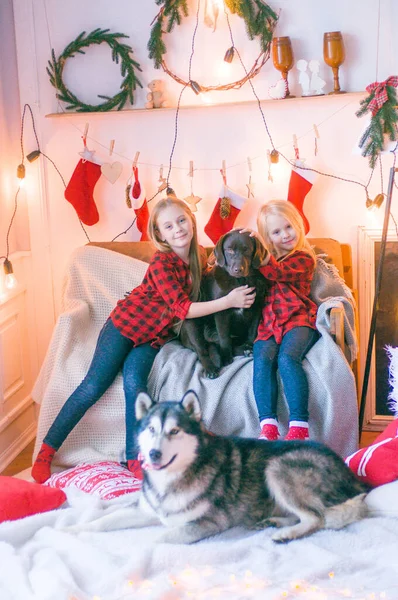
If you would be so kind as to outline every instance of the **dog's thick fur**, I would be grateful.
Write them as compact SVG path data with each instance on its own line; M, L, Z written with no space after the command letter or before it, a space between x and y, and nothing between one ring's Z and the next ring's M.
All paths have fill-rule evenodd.
M101 531L151 525L161 522L169 528L160 540L172 543L192 543L240 525L253 530L269 527L279 528L272 538L276 542L286 542L303 537L322 529L339 529L366 516L367 511L364 499L367 487L355 477L339 456L322 444L311 442L270 442L262 440L218 437L208 434L203 427L199 402L195 393L189 390L180 402L167 402L153 403L148 394L140 393L136 403L136 414L139 421L138 443L143 460L144 480L139 499L131 506L101 517L95 521L69 528L74 531L90 530Z
M255 287L256 293L255 301L250 308L242 309L235 308L222 311L201 319L188 319L184 321L180 334L181 343L196 352L208 377L213 378L217 376L221 367L231 363L235 355L250 354L256 336L268 283L258 270L265 256L266 250L256 237L251 237L249 233L243 233L233 230L222 236L214 248L215 265L204 274L201 286L201 301L213 300L224 296L237 287L245 285Z

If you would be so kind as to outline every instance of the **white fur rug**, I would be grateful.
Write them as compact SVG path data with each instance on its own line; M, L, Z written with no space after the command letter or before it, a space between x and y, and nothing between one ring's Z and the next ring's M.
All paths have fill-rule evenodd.
M396 600L398 596L398 518L369 518L338 532L322 531L308 538L285 545L277 545L271 541L272 530L257 532L234 530L191 546L184 546L155 543L161 527L114 532L69 534L61 530L62 526L80 521L92 520L101 505L101 501L76 490L68 490L69 507L0 525L0 600L135 600L141 598L152 600L198 600L225 599L283 600L287 599L334 600L345 598L356 600ZM125 496L111 502L116 509L128 500ZM395 485L395 500L398 491Z

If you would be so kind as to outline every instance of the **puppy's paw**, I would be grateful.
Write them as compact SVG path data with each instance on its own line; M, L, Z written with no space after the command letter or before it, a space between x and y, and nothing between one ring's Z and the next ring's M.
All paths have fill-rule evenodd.
M207 370L205 371L205 375L207 379L216 379L219 375L219 369L213 368L215 369Z
M253 355L253 346L249 344L248 344L244 346L243 350L243 354L245 357L249 357Z

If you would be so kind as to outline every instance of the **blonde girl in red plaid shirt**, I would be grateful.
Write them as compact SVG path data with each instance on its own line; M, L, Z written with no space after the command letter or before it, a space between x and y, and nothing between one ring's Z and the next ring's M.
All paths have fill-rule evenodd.
M225 297L206 302L197 302L203 263L202 256L205 251L198 246L196 221L187 204L172 196L159 201L152 211L148 229L149 236L156 248L142 283L119 301L100 332L93 358L86 377L67 400L46 435L32 469L32 477L41 484L51 476L51 463L55 453L89 408L97 402L113 382L122 369L124 390L126 401L126 454L127 468L142 480L141 468L134 442L135 418L135 401L139 392L147 390L147 379L157 353L164 344L175 336L175 325L183 319L201 317L230 308L248 308L254 301L254 289L243 286L234 290Z
M280 436L277 417L277 403L278 393L277 372L278 370L289 409L289 428L285 440L308 439L308 381L302 365L303 358L315 343L319 336L315 326L317 307L310 297L310 290L316 262L315 254L305 237L304 225L301 215L291 202L280 200L273 200L262 206L258 214L257 223L258 231L269 253L260 268L260 272L272 283L266 296L262 316L253 350L254 368L253 382L255 398L259 414L261 430L260 439L277 440Z

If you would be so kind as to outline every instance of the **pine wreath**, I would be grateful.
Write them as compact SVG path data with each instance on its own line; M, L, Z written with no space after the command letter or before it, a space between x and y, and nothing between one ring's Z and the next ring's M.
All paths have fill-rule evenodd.
M67 104L66 109L70 110L74 109L78 112L102 112L114 109L121 110L127 101L133 104L134 95L137 85L142 88L142 84L135 74L135 69L142 71L140 64L131 57L132 49L128 44L118 41L129 36L121 33L109 33L110 30L97 28L88 34L84 31L66 47L60 56L56 60L54 49L52 49L52 60L48 62L47 72L51 83L56 90L56 97ZM106 101L97 105L87 104L79 100L66 86L63 81L63 70L67 59L74 57L76 53L85 54L83 49L93 44L100 44L107 43L112 50L112 60L118 64L120 60L121 73L123 80L120 86L121 91L111 97L98 94L98 97Z
M224 0L226 6L231 13L239 15L245 22L247 34L250 40L258 38L260 43L261 51L251 68L241 80L229 84L214 86L200 86L201 91L238 89L257 74L270 56L270 49L273 32L279 16L262 0ZM154 60L155 69L161 68L176 81L184 86L190 84L172 72L168 67L164 59L164 55L167 51L163 38L163 33L170 33L176 25L180 25L183 18L188 16L188 9L187 0L155 0L156 4L162 7L155 18L148 44L149 57Z
M396 89L398 86L398 77L394 76L381 83L377 82L371 84L365 89L370 95L360 102L361 108L356 112L356 116L360 117L369 112L372 115L370 124L366 129L359 142L359 147L362 148L362 156L369 156L369 164L372 169L375 167L377 159L384 146L384 136L387 135L390 141L397 141L397 123L398 119L397 108L397 98Z

